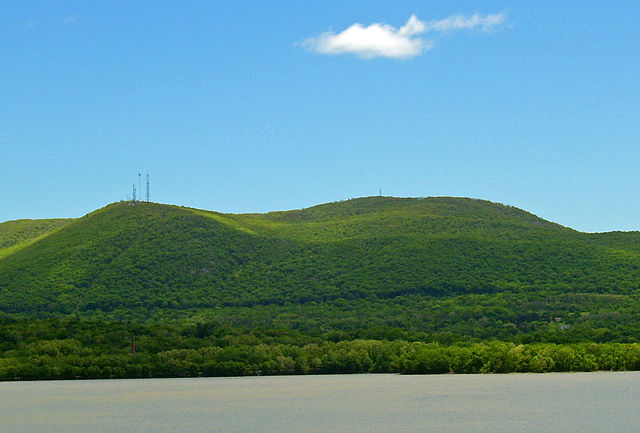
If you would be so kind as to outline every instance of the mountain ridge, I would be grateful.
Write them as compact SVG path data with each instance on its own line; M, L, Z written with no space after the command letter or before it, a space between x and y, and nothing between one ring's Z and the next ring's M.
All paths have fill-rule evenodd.
M375 196L324 204L299 210L252 214L229 214L177 206L140 202L117 202L61 225L0 259L0 312L34 314L149 309L187 310L194 308L229 308L357 300L391 299L413 295L427 298L549 290L564 293L634 294L640 280L640 250L636 244L637 233L586 234L545 220L520 209L482 200L450 197L396 198Z

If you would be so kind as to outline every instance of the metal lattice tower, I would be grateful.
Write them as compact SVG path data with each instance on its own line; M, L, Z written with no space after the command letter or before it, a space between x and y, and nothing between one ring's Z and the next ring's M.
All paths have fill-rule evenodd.
M147 170L146 179L146 201L149 202L150 200L149 180L149 174Z
M133 202L136 202L136 187L134 182L133 187Z

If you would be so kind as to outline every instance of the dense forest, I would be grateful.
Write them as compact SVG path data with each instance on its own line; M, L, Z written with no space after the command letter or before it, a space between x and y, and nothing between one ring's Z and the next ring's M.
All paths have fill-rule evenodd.
M2 340L0 362L0 380L77 379L258 375L263 374L400 373L408 374L540 372L610 370L640 370L640 343L577 343L565 344L543 343L518 344L497 341L442 343L404 340L342 339L344 335L307 335L290 330L233 328L216 322L197 323L193 326L159 325L69 320L4 320L0 329Z
M0 225L0 378L153 377L163 376L351 372L474 372L636 369L640 338L640 232L582 233L544 220L517 208L475 199L439 197L409 199L370 197L326 204L301 210L260 214L228 214L143 202L118 202L77 219L10 221ZM139 350L134 354L128 352L129 336L136 335Z

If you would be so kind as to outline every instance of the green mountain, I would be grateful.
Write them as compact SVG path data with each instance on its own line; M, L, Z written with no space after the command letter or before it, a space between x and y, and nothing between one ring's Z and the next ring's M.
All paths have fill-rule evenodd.
M44 219L36 220L22 219L0 223L0 258L7 256L36 241L71 222L71 219Z
M369 197L315 206L301 210L260 214L226 214L160 204L118 202L75 220L12 221L0 226L0 312L27 316L73 314L87 317L217 319L248 326L264 326L336 332L387 333L396 331L507 339L544 332L558 333L561 325L565 335L599 331L605 340L637 337L640 280L640 232L585 234L544 220L517 208L480 200L461 198L407 198Z

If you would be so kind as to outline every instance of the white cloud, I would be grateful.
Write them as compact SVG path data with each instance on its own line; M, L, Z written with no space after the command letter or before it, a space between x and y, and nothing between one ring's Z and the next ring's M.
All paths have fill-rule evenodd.
M425 23L419 20L415 15L411 15L411 16L405 25L398 30L398 34L402 36L410 36L418 34L425 32Z
M364 27L360 24L356 23L340 33L327 32L317 37L306 40L303 45L318 53L329 54L339 54L352 53L364 58L382 57L397 58L408 58L413 57L430 48L431 44L426 42L420 38L411 38L414 30L409 21L406 26L398 30L391 26L381 23L377 23Z
M428 32L435 32L446 33L454 30L480 28L484 31L490 30L506 21L506 13L483 16L478 13L468 17L462 15L453 15L442 20L426 22L420 20L414 15L399 29L384 23L375 23L365 27L361 24L356 23L339 33L327 32L303 42L303 46L318 53L335 55L344 54L353 54L361 58L388 57L386 58L406 59L414 57L427 51L433 47L433 41L419 36Z
M471 29L479 27L484 31L489 31L494 27L504 23L506 20L506 13L502 12L497 14L483 16L477 13L469 17L460 14L452 15L444 19L437 21L431 21L425 24L426 31L434 31L445 32L463 29Z

